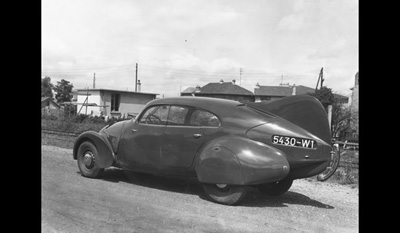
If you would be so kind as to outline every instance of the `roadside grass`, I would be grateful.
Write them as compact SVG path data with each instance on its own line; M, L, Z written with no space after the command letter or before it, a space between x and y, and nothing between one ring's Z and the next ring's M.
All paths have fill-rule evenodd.
M354 168L350 165L352 164L347 164L347 165L343 167L339 167L333 175L333 179L336 179L339 183L344 184L357 185L358 187L359 179L359 170L358 168ZM344 161L348 162L359 163L359 151L357 150L345 150L343 151L346 152L341 154L341 160Z
M352 166L349 162L345 164L347 165L338 167L334 174L326 181L328 182L332 182L350 186L350 187L354 188L358 187L359 181L359 169ZM343 150L341 154L341 158L340 159L341 161L359 163L359 151L353 150Z
M41 125L42 130L49 130L73 133L79 134L86 131L94 131L99 132L104 126L109 125L121 120L126 120L124 119L116 119L112 118L107 121L100 117L94 116L96 117L91 117L82 114L70 117L64 116L58 116L42 114Z

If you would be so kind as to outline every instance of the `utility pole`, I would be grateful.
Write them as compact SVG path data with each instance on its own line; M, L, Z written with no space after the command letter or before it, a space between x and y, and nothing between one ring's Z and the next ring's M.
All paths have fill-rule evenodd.
M138 63L136 63L136 72L135 85L135 92L137 92L137 83L138 69Z
M322 66L320 73L321 81L320 90L322 88L324 80L323 75L323 68Z
M315 92L318 88L319 81L321 80L320 88L322 88L323 82L324 81L323 76L323 66L320 71L317 83L315 90Z
M241 76L243 72L243 68L240 68L240 87L241 85Z
M95 89L95 81L96 77L95 79L95 74L94 72L93 83L93 89Z

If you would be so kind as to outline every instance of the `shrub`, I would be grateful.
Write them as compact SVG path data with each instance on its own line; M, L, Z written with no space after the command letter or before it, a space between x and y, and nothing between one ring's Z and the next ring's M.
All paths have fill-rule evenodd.
M49 116L42 116L42 129L68 132L75 133L81 133L85 131L89 131L90 130L98 132L102 128L108 124L105 121L99 117L90 117L81 113L80 115L69 117L65 116L58 118L53 117Z

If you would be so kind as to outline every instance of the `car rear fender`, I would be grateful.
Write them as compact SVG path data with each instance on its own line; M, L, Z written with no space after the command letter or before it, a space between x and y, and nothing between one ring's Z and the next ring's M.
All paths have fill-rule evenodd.
M200 152L197 158L195 167L198 179L201 183L229 184L236 185L245 185L267 183L277 181L282 179L288 175L290 167L285 154L281 151L275 148L259 142L251 140L247 138L236 136L226 136L214 140L206 145Z
M77 154L79 147L83 142L88 141L89 141L94 144L98 152L97 156L96 157L96 163L98 163L99 167L102 168L106 168L112 165L114 160L114 154L112 150L110 145L106 139L105 136L94 131L88 131L79 135L75 142L73 150L73 159L76 160L77 158Z

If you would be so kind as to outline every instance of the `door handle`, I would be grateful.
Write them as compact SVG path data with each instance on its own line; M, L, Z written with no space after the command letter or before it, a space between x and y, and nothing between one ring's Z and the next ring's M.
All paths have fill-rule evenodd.
M193 137L195 138L199 138L203 135L201 134L193 134Z
M133 132L131 133L134 133L138 131L135 129L130 130Z

